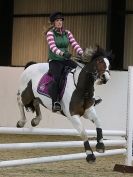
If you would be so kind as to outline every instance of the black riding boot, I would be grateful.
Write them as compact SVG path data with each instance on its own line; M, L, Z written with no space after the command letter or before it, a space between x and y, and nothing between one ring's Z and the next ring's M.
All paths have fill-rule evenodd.
M52 103L53 104L52 107L52 111L54 112L61 111L61 106L59 102L57 101Z
M54 81L51 85L49 89L49 93L52 99L52 111L54 112L61 111L61 106L58 100L58 84Z

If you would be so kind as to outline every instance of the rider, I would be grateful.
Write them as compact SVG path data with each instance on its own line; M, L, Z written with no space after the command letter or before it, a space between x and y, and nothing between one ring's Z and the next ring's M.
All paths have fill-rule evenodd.
M46 33L46 37L48 44L48 50L49 68L49 72L54 78L54 80L49 89L49 93L52 99L52 111L54 112L59 111L61 110L61 106L58 99L58 94L60 79L65 67L65 66L69 66L71 68L76 68L77 65L76 65L74 61L70 60L71 56L71 53L69 53L68 48L69 44L71 44L71 45L79 56L80 56L83 54L83 50L82 49L73 36L73 35L69 30L65 30L63 26L64 17L62 13L60 12L55 12L51 14L49 18L52 26L48 30Z
M75 49L77 54L80 55L84 54L82 49L79 45L74 38L72 33L70 31L66 30L63 28L63 24L64 18L62 13L60 12L55 12L49 16L50 20L50 21L53 26L52 27L46 34L49 50L48 49L49 67L49 72L54 78L54 82L53 82L49 91L50 95L52 98L52 108L53 112L62 110L58 99L58 94L60 78L64 70L64 69L65 66L69 66L71 68L75 68L76 66L75 61L74 63L71 59L70 61L71 56L71 52L70 54L68 50L69 43Z

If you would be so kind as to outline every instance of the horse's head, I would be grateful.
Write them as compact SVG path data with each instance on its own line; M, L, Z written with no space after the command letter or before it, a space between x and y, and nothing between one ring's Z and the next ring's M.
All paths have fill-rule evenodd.
M91 57L91 61L89 62L93 62L95 66L97 75L98 82L96 83L100 85L102 84L106 84L106 83L110 78L110 73L109 68L110 70L110 64L109 60L112 56L112 53L110 52L108 52L98 46L97 45L96 51L95 49Z

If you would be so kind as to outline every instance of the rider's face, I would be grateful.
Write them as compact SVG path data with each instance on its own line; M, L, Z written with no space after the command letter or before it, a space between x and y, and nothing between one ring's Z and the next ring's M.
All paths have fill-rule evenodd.
M54 22L54 26L57 28L62 28L63 22L63 20L61 19L56 19Z

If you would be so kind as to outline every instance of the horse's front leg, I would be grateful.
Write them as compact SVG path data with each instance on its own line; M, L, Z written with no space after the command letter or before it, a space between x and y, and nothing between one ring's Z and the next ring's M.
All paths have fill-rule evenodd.
M74 115L70 118L69 119L71 122L73 126L79 133L79 134L84 142L84 145L85 151L87 155L86 159L88 163L89 162L94 162L96 159L95 154L94 156L93 151L91 147L90 146L90 145L87 134L80 119L80 116L78 115Z
M40 122L42 118L41 112L40 109L39 103L37 99L34 99L33 104L35 109L36 115L36 117L32 119L31 124L33 127L37 126Z
M16 126L17 128L21 128L24 127L24 126L26 122L26 118L24 110L24 106L21 100L21 97L19 93L18 93L17 97L17 101L20 112L21 119L18 121Z
M88 119L94 123L95 123L96 126L97 138L96 151L102 153L105 151L105 147L103 141L103 137L101 125L100 120L99 120L95 110L94 106L89 107L91 108L86 109L84 114L83 117L87 119Z

